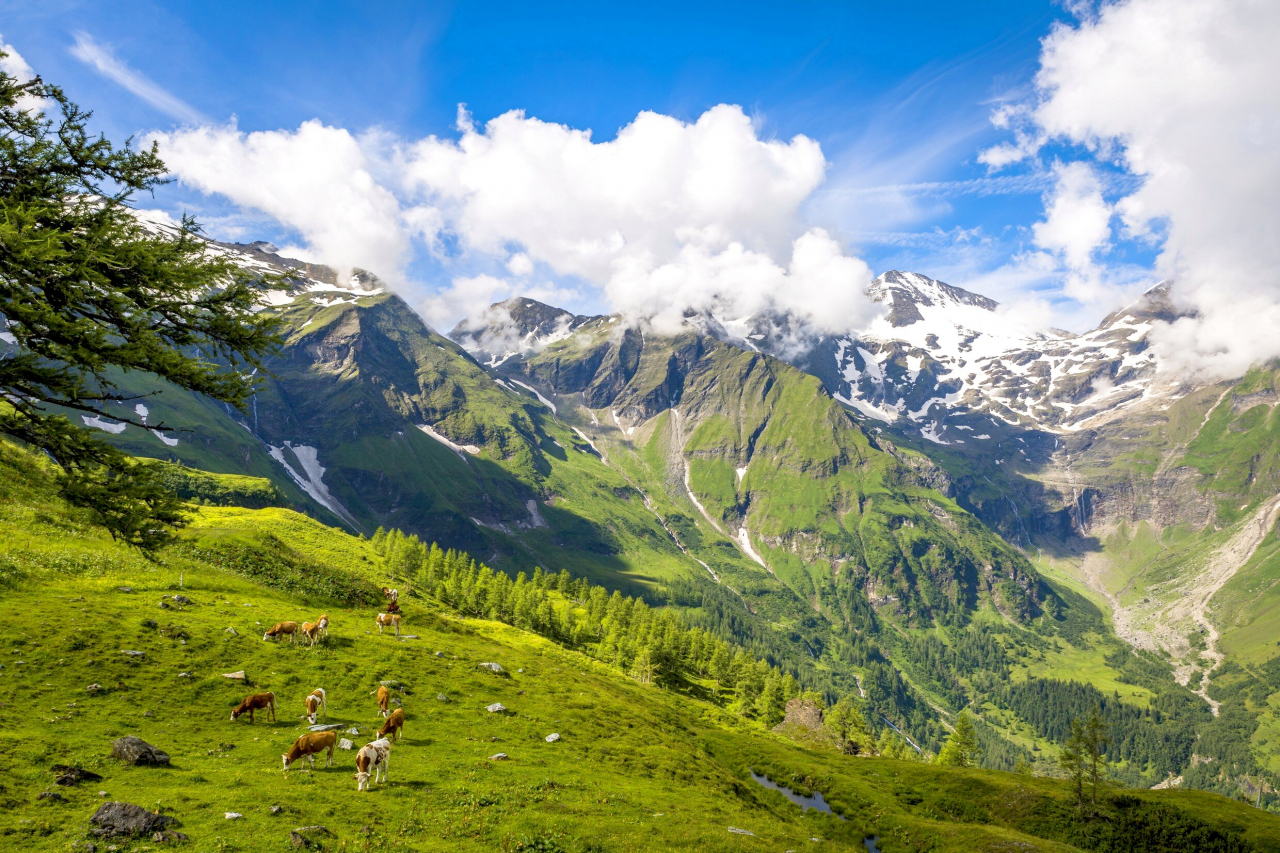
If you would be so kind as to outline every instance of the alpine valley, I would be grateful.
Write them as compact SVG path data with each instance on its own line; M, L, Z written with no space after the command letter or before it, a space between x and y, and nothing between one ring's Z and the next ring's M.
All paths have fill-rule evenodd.
M1085 334L1021 331L993 300L914 273L886 272L870 288L884 312L869 328L835 337L813 335L790 317L689 315L677 334L660 334L620 316L581 316L522 297L499 303L442 335L370 272L348 274L283 258L268 243L210 245L248 269L293 275L291 287L267 293L264 308L284 318L286 335L250 408L244 413L130 375L121 378L130 414L173 433L89 418L129 454L170 462L174 482L199 504L286 507L360 538L391 529L472 557L509 576L544 568L646 601L792 675L798 688L861 702L881 751L937 752L963 708L976 719L983 767L1051 774L1071 720L1099 708L1110 730L1112 777L1133 788L1197 787L1273 808L1280 763L1280 649L1272 629L1280 613L1280 414L1280 376L1270 364L1228 383L1190 385L1161 374L1146 340L1155 323L1175 317L1175 283L1162 283ZM753 708L759 686L736 687L739 708ZM225 487L228 476L259 484L251 491ZM617 648L624 671L637 651ZM413 588L411 571L393 579Z

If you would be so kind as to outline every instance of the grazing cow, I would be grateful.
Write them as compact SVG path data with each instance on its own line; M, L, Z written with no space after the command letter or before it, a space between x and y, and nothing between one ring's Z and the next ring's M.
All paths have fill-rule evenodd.
M405 716L402 708L397 708L392 712L383 725L377 732L378 738L387 738L391 740L398 741L401 737Z
M317 688L304 700L307 712L307 719L309 724L316 724L317 711L322 711L327 718L327 701L325 691L321 688Z
M320 635L320 628L318 623L306 622L301 626L300 631L307 645L314 646L318 642Z
M287 621L276 624L269 630L264 633L263 640L277 640L283 636L287 636L291 642L295 641L299 626L297 622Z
M376 616L375 622L379 630L379 634L382 634L383 628L389 626L394 627L397 638L400 633L401 615L397 613L389 613L385 614L381 613Z
M334 751L337 741L337 732L331 731L305 734L298 738L290 749L288 753L282 754L283 768L286 772L292 763L302 758L306 758L309 764L308 769L314 769L314 756L328 749L328 757L325 767L332 767Z
M230 720L235 721L238 717L247 712L250 717L250 722L254 723L254 711L259 710L267 710L269 721L275 721L275 698L273 692L267 692L248 696L232 710Z
M390 689L386 686L382 684L376 691L372 691L370 695L376 695L379 708L380 716L387 717L389 713Z
M384 595L391 603L398 603L398 589L394 589L383 587L382 591Z
M391 742L384 738L380 738L361 748L356 757L356 763L357 771L355 775L358 791L366 791L370 789L371 777L373 782L386 782Z
M321 639L327 638L329 634L329 619L327 614L323 614L317 619L316 623L319 629Z

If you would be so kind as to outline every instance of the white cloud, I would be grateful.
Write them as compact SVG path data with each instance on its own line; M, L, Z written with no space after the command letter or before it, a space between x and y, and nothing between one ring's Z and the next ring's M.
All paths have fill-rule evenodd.
M738 316L767 308L790 310L822 331L848 330L869 318L875 309L864 296L871 273L860 260L847 256L829 233L806 226L800 208L823 179L827 164L817 143L801 135L786 142L762 138L740 107L720 105L690 123L645 111L609 141L594 142L591 133L510 112L478 127L460 110L457 139L397 141L380 132L359 137L312 120L295 131L240 133L234 126L193 128L156 135L164 159L185 184L265 212L302 234L310 257L366 267L394 279L419 241L445 264L471 268L421 305L431 322L445 325L447 315L512 290L509 281L486 274L502 269L523 283L538 268L587 288L587 298L672 328L685 311L709 310Z
M1141 186L1115 205L1130 235L1154 240L1161 247L1155 274L1177 278L1176 294L1200 316L1155 330L1156 349L1167 367L1212 376L1237 376L1256 360L1280 356L1280 336L1273 334L1280 313L1280 144L1280 6L1272 0L1130 0L1102 4L1075 26L1060 25L1045 39L1036 81L1038 96L1013 147L1031 157L1045 144L1060 140L1083 147L1101 161L1116 162L1143 180ZM1076 252L1089 241L1080 235Z
M221 194L241 206L261 211L302 235L305 246L283 248L281 253L345 267L359 266L393 280L401 276L411 253L411 234L434 234L441 221L428 210L402 211L395 195L375 180L362 142L344 129L330 127L312 119L293 131L240 132L234 125L218 127L208 126L154 134L149 137L159 143L162 157L181 182L203 192Z
M0 38L0 52L7 54L0 59L0 70L20 83L30 82L36 75L34 70L16 49ZM23 96L15 105L19 110L27 112L42 112L48 110L52 107L52 102L42 98Z
M99 73L171 117L189 124L201 124L209 121L202 113L114 56L109 48L98 43L88 33L76 32L75 43L70 50L73 56L90 66Z
M1056 178L1055 188L1045 196L1046 217L1032 226L1035 245L1059 257L1069 271L1062 291L1067 296L1087 305L1105 302L1111 293L1103 280L1101 268L1095 263L1095 255L1110 248L1112 207L1103 198L1101 184L1093 168L1086 162L1077 162L1055 164L1053 171Z

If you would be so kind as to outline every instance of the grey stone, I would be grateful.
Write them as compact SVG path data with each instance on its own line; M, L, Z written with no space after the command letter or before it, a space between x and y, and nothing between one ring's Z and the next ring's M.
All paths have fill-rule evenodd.
M487 669L495 673L502 673L504 670L500 664L493 662L485 662L477 665L477 668L482 668Z
M486 710L491 713L497 713L504 712L507 710L505 706L500 703L493 703L493 704L486 706Z
M352 750L354 747L354 743L350 740L342 737L337 744L337 748L343 750Z
M283 806L276 805L269 808L270 814L275 815L279 815L283 810Z
M45 791L38 795L37 799L42 800L46 800L52 802L65 802L66 798L61 794L55 791Z
M553 733L546 736L545 741L548 743L553 743L557 742L561 740L561 736L557 733Z
M178 676L180 678L187 678L189 679L194 677L192 673L184 671L179 673Z
M489 756L489 761L503 761L508 760L509 756L505 752L501 752L496 754Z
M419 639L419 635L410 635L404 634L400 635L398 639L403 640L415 640Z
M184 595L179 594L174 596L172 600L180 605L186 606L192 603L191 599Z
M101 805L90 819L91 828L90 832L95 836L107 838L140 836L163 831L176 822L174 818L156 813L136 805L119 802L109 802Z
M440 651L435 651L434 656L438 658L443 658L446 656L444 652Z
M103 777L97 774L78 767L60 764L56 764L51 767L51 771L58 775L54 782L63 787L72 786L83 781L101 781Z
M240 670L234 672L222 674L222 677L232 680L243 682L247 682L247 677L244 670Z
M102 691L104 689L100 684L96 683L92 683L86 687L86 692L92 695Z
M240 813L234 812L226 812L224 816L226 820L237 820L244 816Z
M131 587L127 586L118 587L118 591L127 594L131 594L135 591Z
M446 702L450 701L448 697L445 693L439 693L436 698L440 701Z
M319 732L334 731L342 729L345 724L336 723L334 724L317 724L309 726L308 730L312 732Z
M229 626L224 629L224 633L234 636L238 636L238 633L234 627Z
M731 833L754 837L754 833L748 830L735 827L729 825L728 830Z
M402 683L396 680L385 680L379 682L380 686L386 687L390 689L402 689L403 687Z
M138 766L142 765L161 766L170 765L170 756L135 736L130 735L117 739L113 744L113 756L118 759L128 764Z
M145 652L136 650L126 650L122 649L121 651L122 653L131 657L141 657L145 656Z

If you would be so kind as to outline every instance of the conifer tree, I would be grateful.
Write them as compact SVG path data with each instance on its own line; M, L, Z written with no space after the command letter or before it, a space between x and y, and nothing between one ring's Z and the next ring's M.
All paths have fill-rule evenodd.
M1084 729L1079 719L1073 719L1069 736L1063 746L1058 759L1059 765L1071 783L1077 802L1077 809L1083 809L1083 787L1088 761L1088 744Z
M1101 716L1099 709L1095 707L1082 727L1083 740L1088 767L1088 774L1091 786L1091 807L1096 810L1099 781L1105 777L1108 763L1104 751L1108 741L1105 724Z
M159 547L184 520L180 501L162 484L157 466L139 465L78 421L105 418L147 429L168 430L167 425L137 421L117 383L122 372L138 372L243 409L257 388L256 369L277 344L277 319L256 309L263 280L208 252L194 220L186 217L173 237L144 230L130 206L131 199L164 183L166 170L155 146L142 151L127 143L119 148L87 129L91 115L72 103L59 88L37 78L22 82L0 69L0 328L14 341L0 357L0 433L46 452L58 467L62 494L70 503L92 510L114 538L148 549Z
M972 719L967 711L963 711L957 716L954 730L950 735L937 757L936 763L945 766L968 767L976 763L979 755L979 747L976 730Z

